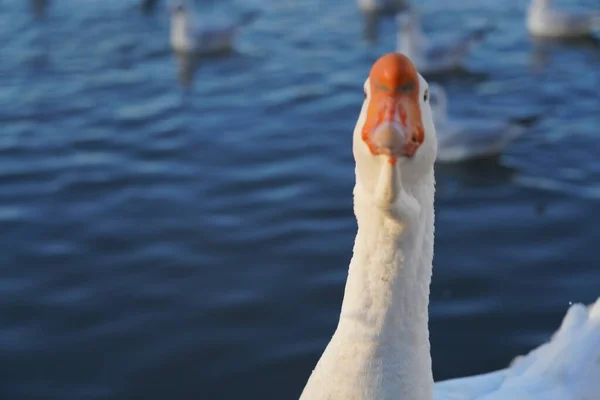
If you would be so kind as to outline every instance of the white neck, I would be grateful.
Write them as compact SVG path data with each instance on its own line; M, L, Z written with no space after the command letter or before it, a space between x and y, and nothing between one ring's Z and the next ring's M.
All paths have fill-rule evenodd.
M328 399L333 400L432 400L433 387L428 326L429 289L432 271L434 215L433 207L434 181L433 167L427 177L399 190L401 194L395 202L400 214L405 209L419 209L415 218L391 214L378 208L376 194L361 187L358 177L354 192L355 207L358 229L343 301L340 320L336 331L305 388L300 400Z

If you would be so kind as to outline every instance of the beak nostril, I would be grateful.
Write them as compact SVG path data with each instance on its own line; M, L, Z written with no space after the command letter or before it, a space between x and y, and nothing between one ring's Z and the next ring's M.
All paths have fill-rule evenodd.
M420 139L420 137L417 132L416 134L411 135L410 139L410 143L414 145L419 145L423 142Z

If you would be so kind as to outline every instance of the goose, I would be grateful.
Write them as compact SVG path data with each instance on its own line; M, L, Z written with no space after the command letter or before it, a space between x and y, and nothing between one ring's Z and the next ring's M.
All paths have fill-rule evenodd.
M434 43L426 36L421 27L420 21L416 12L412 11L405 11L398 14L396 18L397 26L397 52L407 55L415 64L419 72L426 75L430 74L447 72L461 68L467 56L473 47L483 39L491 29L490 27L482 27L475 29L464 35L454 39L438 43Z
M592 35L594 30L600 29L600 11L584 13L570 12L553 8L552 0L532 0L528 9L526 17L526 24L529 31L534 37L559 38L571 38L584 37Z
M199 23L197 14L192 0L177 0L170 4L171 16L171 22L170 37L171 45L174 51L184 53L192 53L199 55L226 52L232 50L234 37L238 29L254 20L257 16L257 12L248 12L244 14L235 22L227 25L211 26L206 25L204 26Z
M394 14L406 9L409 7L409 0L357 0L358 6L360 10L364 13L371 14Z
M447 106L447 96L443 86L432 82L429 86L430 94L430 105L438 139L438 145L437 160L444 162L453 162L498 155L507 145L526 132L526 126L513 121L497 120L486 118L468 117L454 118L448 115Z
M307 382L300 400L597 400L600 388L600 299L589 308L577 303L569 308L560 328L550 341L517 360L508 368L476 376L433 383L428 324L428 308L434 244L434 165L437 145L436 132L430 107L428 85L408 57L397 53L389 53L379 58L373 65L364 86L365 98L353 135L353 152L355 164L354 210L358 227L337 328Z

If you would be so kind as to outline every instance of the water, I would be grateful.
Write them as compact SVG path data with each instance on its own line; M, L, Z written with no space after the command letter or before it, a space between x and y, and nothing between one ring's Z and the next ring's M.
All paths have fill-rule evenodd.
M35 19L27 2L6 0L0 6L0 232L0 394L3 399L175 399L296 398L335 327L356 227L352 212L353 162L349 142L362 99L362 82L377 56L394 48L393 21L382 21L376 45L362 41L362 21L352 1L267 0L258 5L263 15L239 37L237 54L201 63L189 88L180 87L177 59L169 51L167 17L162 6L151 16L140 13L134 1L54 1L44 18ZM437 166L436 252L431 305L431 340L436 380L505 367L513 358L548 339L571 301L591 302L600 295L598 262L600 177L597 132L600 121L600 50L589 46L552 46L543 52L533 47L524 30L522 1L469 0L455 4L427 0L422 10L433 18L423 23L429 32L460 32L460 28L490 17L499 27L468 61L469 70L486 76L448 79L451 112L510 117L539 114L543 119L496 160ZM594 0L581 0L578 5L593 7Z

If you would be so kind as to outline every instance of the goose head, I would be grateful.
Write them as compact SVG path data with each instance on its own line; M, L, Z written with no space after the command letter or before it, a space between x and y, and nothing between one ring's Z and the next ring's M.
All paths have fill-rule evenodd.
M437 140L429 100L429 90L428 83L417 71L411 60L405 55L398 53L390 53L381 57L374 63L364 84L364 100L353 136L353 152L356 163L356 173L357 185L367 195L377 193L382 184L393 184L392 191L396 192L399 186L405 188L417 184L425 179L430 179L437 152Z

